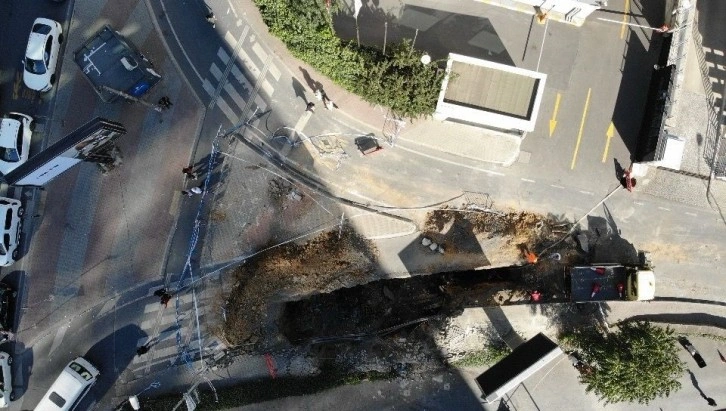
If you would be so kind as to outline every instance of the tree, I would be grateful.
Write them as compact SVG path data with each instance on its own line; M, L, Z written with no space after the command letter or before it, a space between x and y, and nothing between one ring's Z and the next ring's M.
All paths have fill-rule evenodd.
M638 321L622 323L618 331L604 335L596 331L581 331L571 336L571 342L580 350L584 361L593 367L593 372L581 375L581 381L587 385L586 390L594 392L606 403L629 402L648 403L657 397L668 396L682 387L678 379L684 373L685 365L678 359L678 348L671 329L651 325L649 322Z

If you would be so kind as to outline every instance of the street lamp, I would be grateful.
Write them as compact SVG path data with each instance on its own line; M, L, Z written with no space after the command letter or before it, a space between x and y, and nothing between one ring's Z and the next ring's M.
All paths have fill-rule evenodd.
M431 58L429 54L428 53L424 53L421 58L420 60L423 65L428 65L430 62L431 64Z

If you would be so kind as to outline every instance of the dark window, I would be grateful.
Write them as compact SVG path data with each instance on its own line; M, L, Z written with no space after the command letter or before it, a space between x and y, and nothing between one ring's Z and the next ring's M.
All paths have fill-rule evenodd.
M13 213L11 208L8 208L6 213L5 226L5 230L7 230L11 228L13 217Z
M36 60L26 57L25 60L25 67L28 72L35 74L42 74L46 73L47 69L45 63L41 60Z
M72 363L69 365L69 369L70 368L79 374L84 380L88 381L92 379L92 375L86 368L79 364L75 362L70 362Z
M65 399L55 392L51 392L50 396L49 394L49 399L55 404L59 407L61 408L65 405L66 401Z
M46 64L49 64L52 47L52 42L53 38L52 36L48 36L45 47L44 59Z
M51 27L47 25L43 24L35 24L32 29L32 32L46 35L50 33L51 31Z

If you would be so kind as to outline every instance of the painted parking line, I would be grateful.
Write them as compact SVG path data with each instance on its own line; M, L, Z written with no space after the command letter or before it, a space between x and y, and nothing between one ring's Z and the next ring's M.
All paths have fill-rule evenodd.
M665 208L665 207L658 206L657 208L664 211L672 211L668 208Z
M588 110L591 96L591 88L588 88L588 91L585 104L582 115L581 122L578 134L571 164L571 169L575 168L578 153L581 142Z
M565 187L563 186L551 184L550 186L554 188L563 189L565 189Z
M521 181L532 183L535 183L535 180L533 180L525 178L521 178Z
M690 216L697 217L697 214L692 212L686 212L684 213Z
M579 192L586 195L591 195L591 196L595 194L592 192L580 190Z
M635 204L639 206L643 206L645 204L641 202L634 201L634 205Z

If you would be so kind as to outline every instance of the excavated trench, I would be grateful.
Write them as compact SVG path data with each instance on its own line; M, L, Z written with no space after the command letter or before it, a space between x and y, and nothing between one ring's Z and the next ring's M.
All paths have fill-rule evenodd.
M334 343L349 341L357 341L399 333L435 317L442 318L456 315L466 308L500 304L493 299L498 290L516 288L521 284L524 267L515 266L486 270L447 272L401 279L380 280L354 287L341 289L325 294L317 294L306 299L286 303L280 321L280 329L287 340L296 345Z

